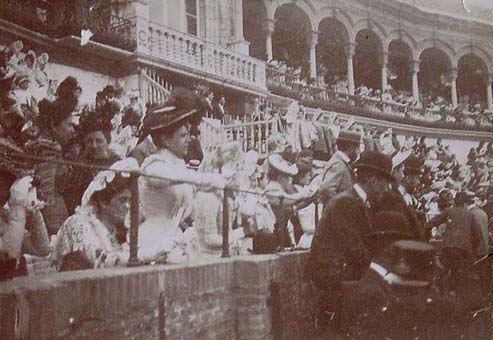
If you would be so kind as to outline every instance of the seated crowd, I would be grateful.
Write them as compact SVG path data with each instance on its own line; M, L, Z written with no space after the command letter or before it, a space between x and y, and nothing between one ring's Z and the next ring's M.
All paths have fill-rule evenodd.
M390 84L383 92L379 89L373 89L362 84L355 89L354 105L361 107L368 113L391 117L431 123L445 123L451 126L459 126L467 128L493 129L493 114L486 107L486 103L481 102L479 98L470 98L466 95L461 97L457 107L453 108L450 101L444 98L442 92L451 91L444 85L439 88L444 87L445 91L434 91L422 94L418 104L410 92L394 89ZM305 80L302 76L301 68L288 67L286 63L273 60L269 64L269 72L268 81L271 87L284 89L288 91L293 91L300 100L316 101L320 100L342 105L348 102L348 84L346 79L334 75L330 81L326 81L327 76L322 72L318 79Z
M76 78L69 76L57 85L37 65L32 53L22 54L22 44L15 43L2 54L0 105L0 205L2 209L0 228L0 279L26 274L25 256L31 255L50 258L52 264L60 271L107 267L125 264L129 257L129 229L132 174L139 174L140 207L138 243L140 260L146 263L160 261L176 263L220 254L222 249L222 225L230 227L229 245L231 254L265 253L290 248L310 249L320 219L336 194L352 187L354 175L331 172L345 166L349 172L354 160L374 162L375 157L392 165L395 193L422 214L424 221L431 221L449 208L443 201L467 190L477 207L485 209L491 221L493 143L481 144L470 152L468 164L461 165L450 150L439 142L428 147L423 139L409 138L401 145L392 131L376 131L350 122L339 130L335 129L329 138L332 145L325 151L331 159L327 162L315 161L315 146L324 136L306 119L302 108L294 108L286 119L284 129L268 138L269 155L262 161L254 150L244 152L239 143L227 142L205 155L200 146L197 127L213 106L211 92L198 87L193 90L176 89L166 103L144 107L135 91L127 93L118 85L108 85L98 92L93 105L80 105L79 99L83 90ZM423 231L416 224L414 232L421 239L446 235L443 226ZM422 184L410 181L405 165L414 159ZM400 200L390 197L378 207L383 211L399 204ZM258 110L265 115L270 114L266 106ZM228 206L228 214L223 214L223 207ZM224 97L217 104L225 106Z

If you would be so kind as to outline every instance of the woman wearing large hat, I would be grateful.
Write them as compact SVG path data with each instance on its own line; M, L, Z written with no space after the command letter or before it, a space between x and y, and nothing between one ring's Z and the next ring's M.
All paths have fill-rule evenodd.
M139 255L141 259L151 258L160 253L168 253L168 261L179 261L183 259L184 234L179 227L180 223L191 216L194 193L197 188L204 190L214 190L224 187L225 181L222 175L209 173L198 173L188 168L185 159L190 142L190 124L199 115L200 101L193 93L183 89L179 89L174 92L169 100L161 106L151 108L143 121L141 141L150 136L153 143L158 149L157 153L146 158L141 167L141 185L142 199L146 220L140 228L139 235Z
M33 155L47 159L43 162L38 162L35 166L35 176L39 183L38 190L42 200L46 202L46 206L42 211L49 233L54 235L68 216L67 209L63 197L65 188L70 185L66 182L69 178L70 167L51 162L50 159L63 159L69 152L71 142L75 135L75 125L73 113L78 102L76 91L78 87L75 78L67 77L60 85L57 99L52 102L45 99L39 103L39 117L37 122L39 126L40 132L37 138L26 143L26 150ZM73 86L67 87L68 82Z
M89 110L82 112L77 129L77 139L81 147L80 162L101 166L110 166L121 158L108 148L111 141L112 124L113 112L106 112L101 108L95 111ZM69 213L72 214L80 203L83 194L89 184L97 174L98 170L87 168L79 168L73 171L70 182L71 186L66 190L65 199Z

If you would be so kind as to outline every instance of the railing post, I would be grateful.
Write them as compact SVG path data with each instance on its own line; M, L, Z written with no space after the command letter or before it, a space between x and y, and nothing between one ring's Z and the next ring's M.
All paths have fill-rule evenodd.
M230 257L229 244L229 213L228 196L229 192L228 188L225 188L223 192L223 209L222 214L222 238L223 236L222 245L222 253L221 257L225 258Z
M136 266L139 264L138 255L138 242L139 220L139 188L138 183L139 175L132 172L131 177L131 196L130 219L130 254L128 262L128 266Z

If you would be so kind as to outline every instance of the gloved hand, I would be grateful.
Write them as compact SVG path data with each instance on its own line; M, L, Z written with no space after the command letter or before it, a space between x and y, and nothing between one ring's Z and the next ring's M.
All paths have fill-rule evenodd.
M33 180L33 176L25 176L15 181L12 185L10 189L10 197L9 204L12 206L19 206L25 208L29 212L34 212L39 210L43 208L45 204L37 198L37 194L36 189L32 184Z

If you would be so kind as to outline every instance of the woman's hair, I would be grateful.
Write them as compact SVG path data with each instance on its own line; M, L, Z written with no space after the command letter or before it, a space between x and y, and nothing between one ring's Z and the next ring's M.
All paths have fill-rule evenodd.
M116 195L124 190L129 188L130 182L129 177L124 177L117 173L115 177L111 182L107 184L106 188L100 191L96 192L92 195L91 200L99 206L103 203L107 203Z

